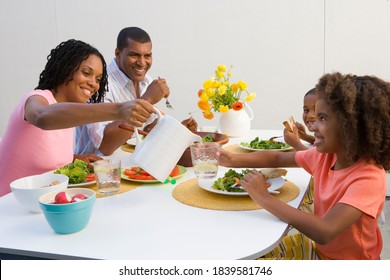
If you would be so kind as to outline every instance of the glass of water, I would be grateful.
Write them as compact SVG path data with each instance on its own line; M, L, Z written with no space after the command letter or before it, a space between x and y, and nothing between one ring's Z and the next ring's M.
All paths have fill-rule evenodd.
M199 183L209 182L213 182L217 175L219 162L219 153L220 145L215 142L206 142L202 143L198 142L190 146L192 162L195 174L198 179Z
M105 194L112 194L118 192L120 186L121 172L121 161L116 159L106 159L102 160L99 160L93 163L94 172L96 179L98 189L100 193Z

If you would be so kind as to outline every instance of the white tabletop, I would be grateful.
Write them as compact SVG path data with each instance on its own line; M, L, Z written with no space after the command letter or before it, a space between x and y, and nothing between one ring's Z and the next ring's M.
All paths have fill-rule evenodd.
M188 168L187 174L178 180L176 185L164 184L142 186L128 192L96 200L90 221L85 229L77 233L66 235L60 235L53 232L42 214L29 214L18 203L12 193L0 198L0 219L1 223L0 240L0 253L18 254L36 257L67 259L76 259L80 258L97 259L129 260L133 259L144 260L151 259L170 260L253 259L272 249L287 232L288 225L265 210L241 211L220 211L203 209L186 205L179 202L172 196L172 190L179 184L194 177L192 168ZM300 188L299 196L287 204L298 208L311 177L302 168L289 168L285 177ZM253 130L246 138L231 138L226 145L237 143L245 139L257 136L264 138L276 135L282 135L282 131L265 131ZM118 150L112 157L120 158L125 164L130 155Z

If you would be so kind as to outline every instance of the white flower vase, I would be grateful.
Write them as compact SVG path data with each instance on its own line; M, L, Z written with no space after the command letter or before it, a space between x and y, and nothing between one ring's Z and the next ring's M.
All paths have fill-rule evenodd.
M220 131L230 137L241 137L246 135L249 131L251 127L251 121L254 117L254 113L248 104L245 104L243 109L236 111L232 109L225 113L221 113L220 117L219 126Z

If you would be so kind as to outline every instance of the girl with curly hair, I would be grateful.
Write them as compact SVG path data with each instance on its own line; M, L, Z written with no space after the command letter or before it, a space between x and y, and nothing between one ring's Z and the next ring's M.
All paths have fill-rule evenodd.
M106 64L102 55L97 49L86 43L72 39L60 44L49 54L47 64L42 72L36 89L26 94L11 114L7 128L0 144L0 197L10 192L10 184L13 180L23 177L48 172L73 161L73 127L89 123L112 120L122 120L133 126L141 126L149 117L153 111L153 106L145 100L138 100L122 103L115 103L87 104L87 102L98 103L103 100L107 85ZM99 158L92 155L86 155L92 161Z
M339 73L325 74L317 83L316 121L313 127L315 139L314 148L293 153L267 152L256 152L248 154L234 154L221 150L220 164L233 167L302 167L314 177L314 214L305 213L278 200L268 193L265 180L260 172L253 170L244 177L241 183L254 201L270 212L297 229L301 233L283 238L282 245L265 255L266 258L295 259L299 257L303 259L380 259L382 247L382 237L378 224L378 220L384 206L386 190L386 172L390 167L390 84L376 77L366 76L343 75Z

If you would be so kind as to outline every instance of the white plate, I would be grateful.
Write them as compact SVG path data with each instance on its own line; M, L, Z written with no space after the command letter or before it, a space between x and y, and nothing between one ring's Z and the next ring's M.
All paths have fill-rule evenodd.
M255 139L256 138L253 138L247 141L245 140L240 142L239 145L242 148L246 150L253 151L286 151L293 150L294 148L290 146L285 148L277 149L256 149L249 147L247 147L241 144L242 142L249 143ZM263 140L265 139L260 139L260 141ZM281 142L280 140L279 142Z
M133 146L136 146L136 138L132 138L128 139L126 143Z
M96 184L96 180L92 180L94 181L80 183L76 184L68 184L68 187L80 187L87 186L91 185Z
M230 169L228 168L229 169L220 170L218 171L218 175L216 179L202 181L198 181L198 185L205 190L211 192L225 195L236 196L246 196L249 194L246 192L229 192L215 189L212 187L214 182L219 178L224 176L223 175ZM267 189L270 191L275 191L279 189L284 185L286 180L282 177L277 177L279 178L274 178L266 181L272 185ZM237 170L239 169L233 169L239 172L244 169Z
M142 180L132 179L125 175L124 173L125 169L129 169L133 166L129 166L131 167L122 168L121 173L121 178L129 181L145 183L162 183L158 180ZM179 174L176 176L172 177L172 179L177 179L181 177L186 174L187 170L186 168L180 165L177 165L179 169Z
M92 180L94 181L85 182L76 184L72 184L70 183L69 182L68 187L80 187L87 186L91 185L96 184L96 180ZM50 171L46 173L54 173L55 169L54 171Z

